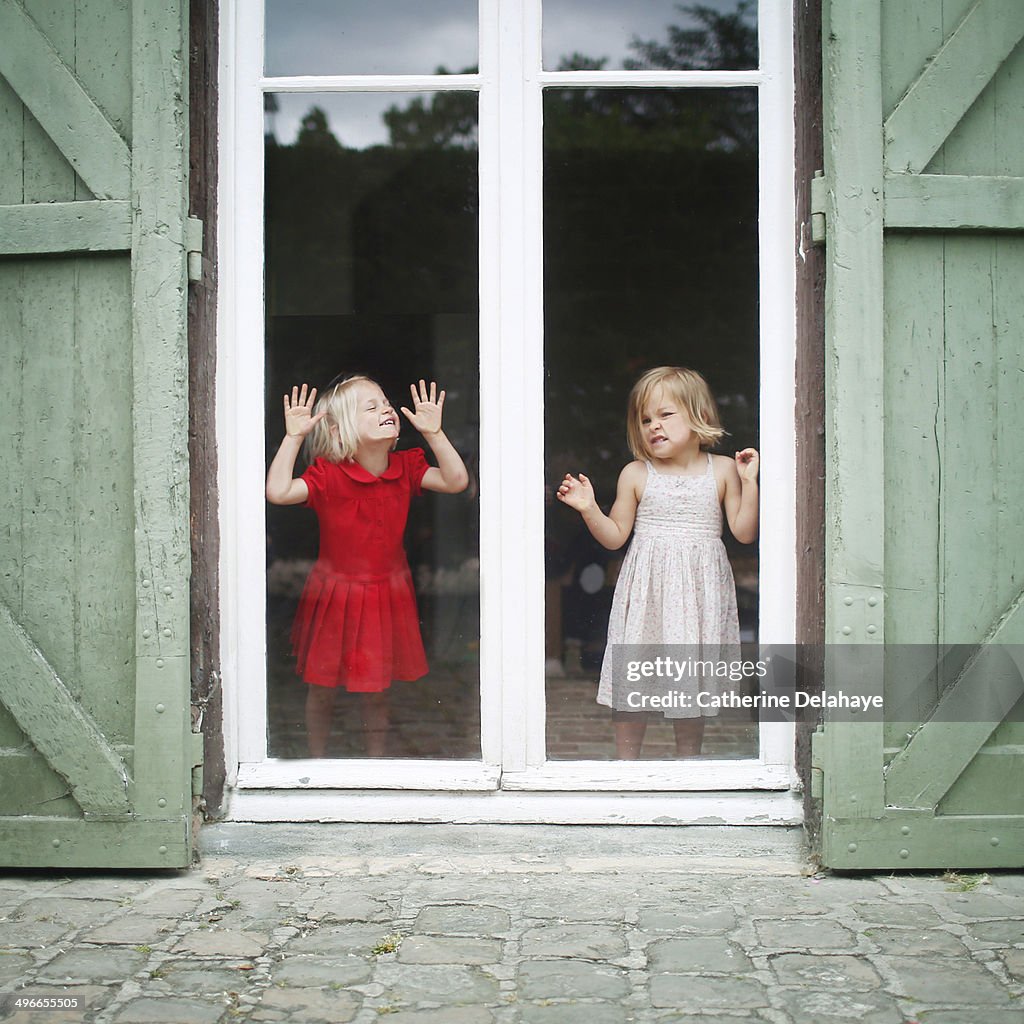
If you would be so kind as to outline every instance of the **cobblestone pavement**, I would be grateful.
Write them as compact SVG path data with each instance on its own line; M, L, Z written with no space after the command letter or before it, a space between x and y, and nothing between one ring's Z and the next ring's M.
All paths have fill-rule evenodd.
M201 865L183 873L43 873L0 876L0 992L77 998L79 1010L12 1010L8 995L0 1019L19 1022L93 1021L102 1024L265 1022L429 1024L727 1024L909 1024L1020 1024L1024 1019L1024 874L808 876L799 830L725 828L384 825L218 825L203 830Z

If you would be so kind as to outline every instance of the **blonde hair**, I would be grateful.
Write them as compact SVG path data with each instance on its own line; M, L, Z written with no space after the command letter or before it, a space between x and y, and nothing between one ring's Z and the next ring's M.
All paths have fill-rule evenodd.
M643 412L649 403L655 390L660 387L687 415L694 431L700 440L701 450L710 450L726 433L721 425L716 404L706 381L700 373L686 368L663 366L648 370L634 385L629 396L627 410L627 440L633 455L638 459L645 459L651 456L642 423Z
M378 382L364 375L352 375L328 387L317 399L313 411L313 415L326 410L327 415L317 423L306 439L306 458L310 463L318 456L333 462L353 461L360 443L356 421L358 384L365 383L380 388ZM392 450L398 445L396 437Z

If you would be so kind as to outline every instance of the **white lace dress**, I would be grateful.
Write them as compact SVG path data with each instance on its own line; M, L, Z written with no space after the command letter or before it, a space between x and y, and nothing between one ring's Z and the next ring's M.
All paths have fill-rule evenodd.
M637 508L633 535L616 583L597 700L602 704L627 710L620 702L623 686L613 688L613 645L686 645L669 654L709 658L734 658L739 656L739 631L734 578L722 539L722 514L710 453L705 474L695 476L659 474L650 461L644 491ZM696 698L698 691L722 692L722 681L705 676L672 682L670 689L690 693L690 705L661 711L666 717L685 718L717 714L717 708L698 708Z

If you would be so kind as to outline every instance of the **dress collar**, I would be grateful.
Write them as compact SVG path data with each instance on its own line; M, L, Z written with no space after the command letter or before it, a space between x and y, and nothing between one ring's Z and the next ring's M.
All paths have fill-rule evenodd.
M389 452L389 459L388 466L380 476L375 476L355 461L345 461L338 463L341 469L353 480L360 483L369 484L375 483L381 480L391 480L399 478L402 472L402 467L394 452Z

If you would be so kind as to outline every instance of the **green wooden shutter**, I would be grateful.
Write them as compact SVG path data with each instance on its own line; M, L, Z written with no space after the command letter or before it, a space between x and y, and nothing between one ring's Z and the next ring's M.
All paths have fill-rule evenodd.
M1024 428L1024 337L1024 139L1019 118L1024 100L1024 5L1017 0L923 0L910 4L863 0L825 0L825 214L828 256L826 312L828 439L826 639L835 644L991 645L1024 643L1024 460L1019 451ZM1024 787L1020 784L1024 735L1018 710L1000 722L976 722L975 696L1000 668L998 657L980 657L953 665L909 722L827 724L816 738L815 762L823 769L822 861L836 868L992 867L1024 865ZM883 679L890 707L914 679L889 666ZM1020 696L1019 674L1011 668L1006 681L1011 703Z
M0 859L4 865L170 867L188 864L191 850L191 779L195 748L190 721L186 295L187 178L186 23L180 0L0 0L0 377L5 389L0 414L5 440L0 492Z

